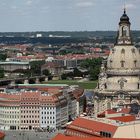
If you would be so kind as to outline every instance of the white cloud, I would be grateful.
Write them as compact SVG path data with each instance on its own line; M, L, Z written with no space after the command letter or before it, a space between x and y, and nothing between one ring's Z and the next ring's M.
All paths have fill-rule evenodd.
M76 3L76 6L79 7L90 7L94 5L93 2L87 1L83 2L85 1L83 1Z
M131 3L127 3L129 4L125 4L125 8L128 9L135 9L136 7L137 6ZM124 8L124 7L123 6L123 8Z
M33 0L27 0L26 4L29 5L31 5L33 2Z

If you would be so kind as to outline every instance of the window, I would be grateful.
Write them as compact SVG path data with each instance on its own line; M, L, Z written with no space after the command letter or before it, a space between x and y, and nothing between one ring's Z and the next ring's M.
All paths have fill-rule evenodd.
M137 64L137 60L134 60L134 65L136 68Z
M125 54L125 50L123 48L121 51L122 54Z
M124 62L122 59L121 63L121 67L124 67L125 60Z
M133 47L132 52L133 53L135 53L135 49Z

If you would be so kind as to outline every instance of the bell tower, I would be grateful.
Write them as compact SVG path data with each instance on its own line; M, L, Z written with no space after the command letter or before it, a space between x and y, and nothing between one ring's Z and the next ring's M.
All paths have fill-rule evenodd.
M124 7L124 12L120 19L119 26L118 37L117 38L116 45L126 45L124 44L128 45L132 45L132 42L130 32L130 28L131 22L130 24L129 18L126 13L126 9Z

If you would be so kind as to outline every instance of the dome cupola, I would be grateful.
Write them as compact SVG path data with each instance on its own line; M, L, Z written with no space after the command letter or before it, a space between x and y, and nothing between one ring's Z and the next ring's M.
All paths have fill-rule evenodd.
M120 19L120 21L119 25L123 23L125 23L130 24L129 19L129 18L126 13L126 10L124 8L124 12Z

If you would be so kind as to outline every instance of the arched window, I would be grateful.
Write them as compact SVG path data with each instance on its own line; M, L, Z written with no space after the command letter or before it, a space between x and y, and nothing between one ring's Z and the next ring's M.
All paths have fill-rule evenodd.
M127 36L127 26L123 26L122 29L122 36L125 37Z
M111 109L111 103L109 102L107 102L107 109Z
M122 49L121 52L123 54L125 54L125 49Z
M138 66L137 65L137 60L134 60L134 67Z

